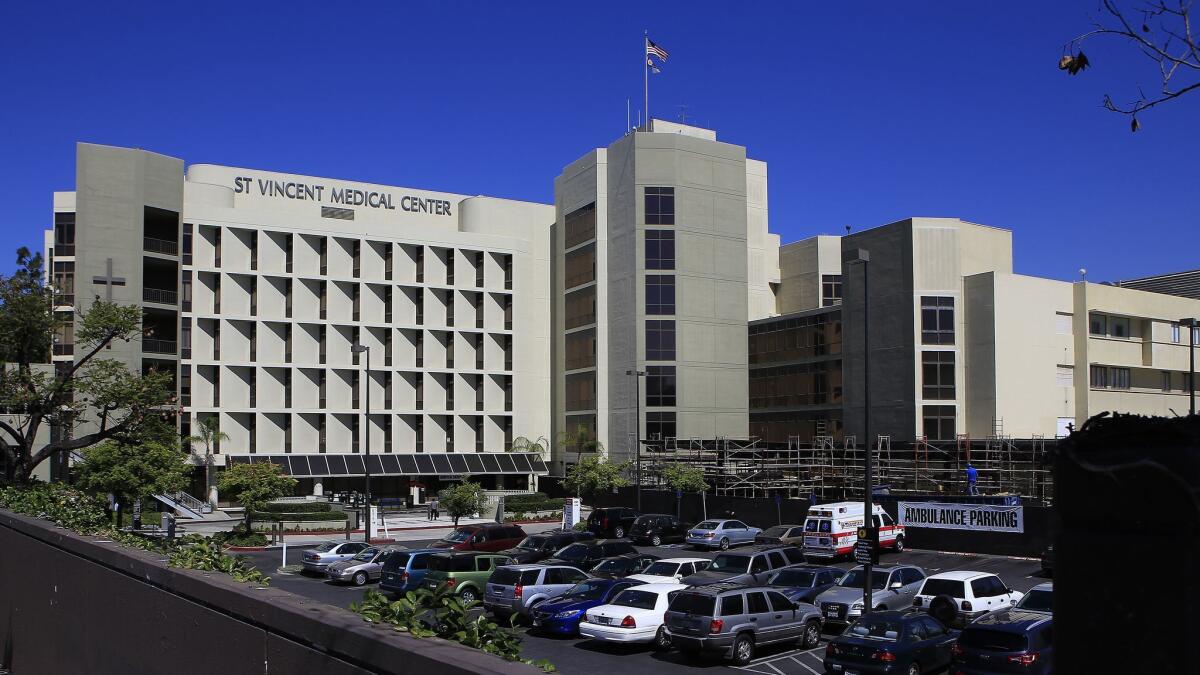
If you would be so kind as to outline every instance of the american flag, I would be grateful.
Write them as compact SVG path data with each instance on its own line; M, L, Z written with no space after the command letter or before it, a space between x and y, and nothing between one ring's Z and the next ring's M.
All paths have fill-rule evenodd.
M646 42L646 52L647 56L653 56L658 58L665 62L668 58L668 52L651 41L647 37Z

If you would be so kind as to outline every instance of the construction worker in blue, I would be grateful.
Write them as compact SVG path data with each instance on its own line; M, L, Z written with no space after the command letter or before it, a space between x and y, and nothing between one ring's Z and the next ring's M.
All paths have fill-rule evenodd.
M979 494L977 484L978 473L976 469L972 464L968 463L966 471L968 494L973 496Z

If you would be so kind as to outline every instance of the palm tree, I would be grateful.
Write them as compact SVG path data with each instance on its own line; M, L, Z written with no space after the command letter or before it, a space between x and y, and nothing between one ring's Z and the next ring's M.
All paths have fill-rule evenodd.
M215 508L216 504L216 496L214 492L214 485L211 479L211 470L213 459L213 447L218 445L223 441L228 441L230 437L219 429L219 416L211 415L198 422L197 427L199 431L198 435L189 436L186 440L189 445L203 443L205 447L205 500Z
M605 449L602 443L592 435L587 426L580 424L574 432L563 431L559 433L558 442L562 446L576 448L577 455L576 468L581 464L583 452L589 452L604 453ZM581 496L577 485L577 497Z
M523 436L519 436L512 441L508 450L510 452L520 452L535 453L542 456L547 449L548 441L544 436L539 436L536 440L531 440Z

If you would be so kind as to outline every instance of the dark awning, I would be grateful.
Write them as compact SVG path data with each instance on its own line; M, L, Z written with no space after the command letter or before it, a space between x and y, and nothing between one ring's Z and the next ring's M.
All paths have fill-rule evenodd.
M544 474L548 471L541 456L535 453L421 453L417 454L372 454L369 464L373 476L451 476L485 474L522 474L533 473ZM284 473L296 477L360 476L365 472L365 455L305 455L293 454L275 455L227 455L227 463L232 464L270 462L281 466Z

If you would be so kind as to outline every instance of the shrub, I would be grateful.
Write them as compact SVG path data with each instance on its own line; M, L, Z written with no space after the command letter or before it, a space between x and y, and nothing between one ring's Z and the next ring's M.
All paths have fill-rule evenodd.
M288 513L276 513L259 511L255 511L250 515L254 521L292 522L315 521L336 521L343 522L348 518L345 512L334 512L330 511L322 512Z
M108 527L109 521L105 511L105 502L96 496L87 494L63 483L37 483L27 486L0 487L0 506L4 506L17 513L48 520L62 527L86 534Z
M278 502L268 503L261 506L259 511L265 513L306 513L329 512L333 509L328 502L311 501L313 502Z
M269 584L269 577L265 577L261 572L248 564L243 556L229 556L222 551L221 542L211 539L206 540L192 540L176 548L169 556L168 565L202 571L213 571L229 575L237 582L252 582L264 585Z
M215 533L212 538L220 544L223 545L243 547L251 547L266 546L268 542L267 536L259 532L249 532L248 534L241 523L231 531Z
M510 495L505 496L505 508L512 511L522 511L539 510L539 506L547 500L548 496L545 493L538 492L526 494Z

